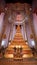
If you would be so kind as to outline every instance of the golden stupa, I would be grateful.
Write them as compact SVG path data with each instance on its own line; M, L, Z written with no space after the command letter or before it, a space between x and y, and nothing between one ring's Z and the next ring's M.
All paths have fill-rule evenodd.
M19 59L22 58L29 58L33 57L30 47L29 48L28 43L27 45L24 39L23 40L22 34L20 30L20 26L18 25L15 36L13 41L11 41L11 43L6 50L5 53L4 57L7 58Z

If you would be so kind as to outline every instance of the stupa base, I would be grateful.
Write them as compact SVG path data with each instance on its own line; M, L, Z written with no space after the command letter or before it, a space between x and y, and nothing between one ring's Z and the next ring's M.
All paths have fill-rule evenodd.
M5 58L9 58L18 59L30 58L34 57L33 56L32 54L24 54L21 56L22 55L17 56L19 55L14 56L13 54L8 54L4 55Z

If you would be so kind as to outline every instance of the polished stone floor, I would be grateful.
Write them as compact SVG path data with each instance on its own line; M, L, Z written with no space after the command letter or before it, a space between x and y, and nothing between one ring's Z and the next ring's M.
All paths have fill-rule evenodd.
M0 61L0 65L37 65L37 58L33 58L35 57L31 58L27 58L19 60L18 58L18 60L14 59L13 59L1 58Z

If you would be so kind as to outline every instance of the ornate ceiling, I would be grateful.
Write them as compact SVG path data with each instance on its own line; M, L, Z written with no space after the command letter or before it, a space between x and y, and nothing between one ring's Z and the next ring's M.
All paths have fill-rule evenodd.
M16 21L20 22L24 20L25 18L28 19L28 15L30 15L29 11L30 12L31 12L30 8L32 7L28 4L26 3L23 4L19 3L13 3L15 4L10 3L6 5L5 10L8 17L9 22L13 22L11 21L18 22Z
M34 0L5 0L6 3L16 3L14 2L26 3L32 4L32 1Z
M9 23L16 22L22 22L27 20L28 22L28 18L31 14L32 8L30 4L24 3L9 3L5 4L5 6L4 8L2 4L2 6L0 6L0 11L5 13L5 15L7 18L9 22Z

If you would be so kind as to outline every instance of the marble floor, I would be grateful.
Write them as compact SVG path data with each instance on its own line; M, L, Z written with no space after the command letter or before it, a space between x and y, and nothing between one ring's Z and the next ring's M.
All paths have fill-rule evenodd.
M13 59L1 58L0 61L0 65L37 65L37 59L35 58L29 58L18 60L20 59L17 60Z

